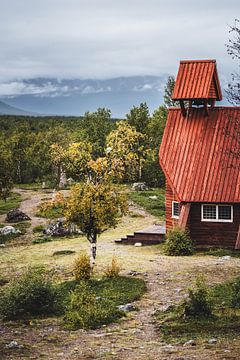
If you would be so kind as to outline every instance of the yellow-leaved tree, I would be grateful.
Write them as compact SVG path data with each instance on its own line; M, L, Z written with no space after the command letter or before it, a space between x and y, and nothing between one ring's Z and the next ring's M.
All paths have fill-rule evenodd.
M117 178L117 170L115 171L108 162L106 158L98 158L100 159L88 161L88 175L85 182L77 184L71 188L70 195L67 201L65 216L68 222L75 223L86 236L91 245L91 249L90 253L91 257L91 264L93 268L95 262L97 241L98 236L108 229L116 226L121 216L126 214L128 206L126 196L122 193L117 185L113 184L112 180Z
M117 125L117 129L112 131L107 137L107 156L110 162L110 163L115 162L122 173L122 178L125 180L132 180L141 179L142 167L148 153L148 149L146 149L145 136L141 133L137 131L135 127L130 125L125 121L120 121Z

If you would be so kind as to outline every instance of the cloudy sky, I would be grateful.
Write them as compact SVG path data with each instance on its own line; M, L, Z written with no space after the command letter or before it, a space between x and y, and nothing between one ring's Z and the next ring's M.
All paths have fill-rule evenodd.
M228 25L234 24L234 19L240 16L240 5L239 0L203 0L199 1L187 0L88 0L0 0L0 73L1 93L11 91L10 85L17 81L36 77L81 78L103 79L121 76L176 74L179 60L193 58L216 58L222 77L230 78L230 74L235 65L234 61L227 55L225 45L228 39Z

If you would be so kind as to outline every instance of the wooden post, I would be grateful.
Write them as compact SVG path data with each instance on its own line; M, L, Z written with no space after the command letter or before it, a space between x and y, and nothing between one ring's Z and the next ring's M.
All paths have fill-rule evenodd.
M191 204L192 203L186 203L181 205L181 209L179 219L179 226L183 229L185 229L186 228L189 215Z
M237 238L235 246L235 249L238 250L240 249L240 225L239 225Z
M180 100L180 104L181 110L183 117L186 117L186 111L185 107L184 102L183 100Z

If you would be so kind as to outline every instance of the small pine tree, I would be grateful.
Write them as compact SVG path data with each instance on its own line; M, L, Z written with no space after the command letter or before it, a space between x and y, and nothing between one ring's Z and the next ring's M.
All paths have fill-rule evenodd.
M192 255L193 251L193 244L190 238L189 233L188 231L177 227L176 227L169 230L167 236L167 240L164 247L164 251L166 255L175 256L181 256Z

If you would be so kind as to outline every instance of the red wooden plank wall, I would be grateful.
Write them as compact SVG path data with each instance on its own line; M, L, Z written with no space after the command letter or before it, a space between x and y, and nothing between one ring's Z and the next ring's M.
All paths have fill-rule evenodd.
M235 248L238 233L240 214L240 204L233 204L234 218L234 222L230 223L224 222L225 223L217 222L201 222L201 204L197 203L196 204L192 203L189 216L188 226L190 231L190 235L193 241L195 241L196 245L220 246Z

